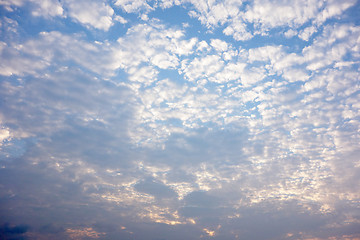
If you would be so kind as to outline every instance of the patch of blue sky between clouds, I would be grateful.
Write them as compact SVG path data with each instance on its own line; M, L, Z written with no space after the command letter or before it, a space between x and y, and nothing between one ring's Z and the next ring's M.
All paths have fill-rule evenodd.
M46 239L140 239L144 240L175 239L359 239L359 191L360 121L359 84L360 50L359 2L354 0L305 1L231 0L227 1L183 0L42 0L0 0L0 199L0 233L7 238ZM11 229L25 229L15 233Z

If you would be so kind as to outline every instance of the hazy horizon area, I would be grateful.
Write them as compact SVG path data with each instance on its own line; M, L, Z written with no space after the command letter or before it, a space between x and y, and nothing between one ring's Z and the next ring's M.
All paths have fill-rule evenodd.
M356 0L251 0L0 0L0 240L83 240L94 239L127 240L360 240L360 2Z

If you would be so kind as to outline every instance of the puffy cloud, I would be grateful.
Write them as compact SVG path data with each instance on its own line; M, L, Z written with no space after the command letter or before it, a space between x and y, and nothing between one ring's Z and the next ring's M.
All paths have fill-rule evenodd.
M312 35L317 31L315 27L313 26L311 26L306 28L300 32L299 37L300 38L306 41L308 41L310 39L311 35Z
M0 46L1 56L4 61L0 65L0 74L4 76L18 75L29 74L33 74L35 75L37 71L46 68L49 64L44 60L40 59L36 62L29 56L23 56L20 50L15 47L11 46L4 42L0 42Z
M250 22L257 24L261 28L265 29L277 27L286 25L291 27L296 26L300 26L310 20L316 17L320 8L321 8L323 3L316 1L311 0L305 1L297 1L293 2L281 1L275 3L267 0L256 0L252 5L245 13L245 19Z
M34 9L32 13L35 16L47 16L49 17L62 16L64 12L64 10L59 1L57 0L46 0L41 2L33 1L38 4L38 8Z
M228 44L224 41L217 39L212 39L210 45L216 50L220 52L223 52L227 50L228 48Z
M147 63L149 62L155 66L164 69L173 68L177 66L179 61L178 55L186 55L192 52L192 50L196 42L195 38L189 40L183 39L184 32L177 29L166 29L163 25L156 23L150 25L144 24L137 25L127 31L126 36L122 37L117 40L118 43L114 52L114 58L121 68L127 69L131 66L136 67L142 63Z
M103 45L84 41L80 36L68 35L53 31L55 32L41 32L38 38L30 40L18 47L14 46L15 49L25 54L24 60L33 58L40 59L31 65L34 67L39 63L43 63L42 68L45 68L48 64L56 58L59 61L72 61L89 69L90 70L98 73L111 74L116 67L109 56L109 49L105 44ZM18 66L19 71L23 71L20 66Z
M27 3L30 2L33 4L32 9L32 14L35 16L53 17L58 16L62 16L63 14L63 9L59 1L57 0L48 0L40 1L42 2L32 0L28 1L24 0L12 0L8 1L0 1L0 5L1 5L5 6L8 11L14 11L13 7L21 7Z
M8 129L2 128L0 131L0 135L1 143L10 137L10 133Z
M114 17L114 20L119 22L123 24L126 24L128 21L124 18L120 16L119 17L118 15Z
M251 39L253 36L253 34L247 30L246 24L242 22L242 20L235 20L224 29L223 32L225 35L229 35L233 36L234 39L238 41L245 41Z
M106 3L102 1L84 1L66 0L64 3L68 11L69 16L82 24L87 25L99 29L107 31L113 24L113 20L114 10Z
M191 81L193 81L200 78L207 78L211 77L214 73L218 72L223 66L223 62L219 56L215 55L208 55L208 56L201 58L196 58L188 64L187 61L183 61L182 64L182 72L183 70L185 76Z
M4 1L2 0L0 3L2 5L9 6L13 5L18 6L22 6L24 4L24 0L16 0Z
M153 9L147 4L147 1L139 0L116 0L114 4L117 6L121 7L124 11L129 13L138 12L141 10L145 10L145 11Z
M345 25L341 25L329 26L325 27L323 33L321 37L315 40L314 44L303 49L303 53L305 58L309 64L307 67L310 70L317 70L330 65L336 62L341 62L347 54L354 55L359 47L358 45L357 38L359 34L359 29L353 26L344 24ZM345 37L349 37L346 40Z
M61 16L68 16L80 23L86 26L89 26L106 31L114 24L114 21L119 21L125 24L126 20L119 16L114 16L114 11L108 3L104 1L99 2L97 1L81 1L67 0L63 1L53 0L45 0L40 2L31 0L32 8L32 14L35 16L39 16L48 18L52 17ZM26 1L22 0L10 1L0 2L0 5L6 6L9 11L13 11L12 6L21 7L27 3Z
M321 12L317 16L315 20L315 23L318 24L324 23L327 19L337 16L338 16L350 7L355 5L356 3L356 1L352 0L343 1L331 0L332 1L327 1L325 6Z
M199 1L194 1L190 0L197 12L190 12L191 15L198 18L202 23L210 27L225 23L229 18L236 16L239 12L238 8L242 5L242 1L227 1L226 3L213 1L209 2L203 0Z
M0 1L0 5L5 5L8 11L13 11L12 7L21 7L27 3L27 2L31 2L33 5L32 10L32 14L35 16L53 17L58 16L62 16L63 14L63 8L58 0L45 0L40 2L32 0L28 1L24 0L13 0L9 1Z
M297 35L297 31L293 30L294 29L290 29L288 30L287 30L284 34L286 38L290 38Z
M356 1L352 0L346 1L330 1L320 2L312 0L291 2L285 1L277 1L276 3L266 0L257 0L246 4L242 1L233 0L224 2L188 1L193 4L195 11L190 12L191 16L198 18L203 24L211 28L219 25L225 25L226 27L223 31L224 34L233 36L235 40L244 41L251 39L254 35L265 34L273 28L282 27L298 28L308 23L314 22L315 26L310 27L301 34L301 38L308 40L309 34L314 32L314 27L318 27L324 23L327 19L338 16L350 7L354 5ZM286 37L290 37L296 34L287 31ZM247 24L252 24L255 28L251 31Z

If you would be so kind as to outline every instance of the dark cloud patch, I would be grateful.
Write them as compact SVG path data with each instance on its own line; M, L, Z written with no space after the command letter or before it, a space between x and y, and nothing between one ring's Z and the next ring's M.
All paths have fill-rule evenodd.
M220 207L221 203L221 199L216 196L213 196L208 193L204 191L195 191L197 192L192 192L185 197L184 200L183 200L186 206L191 206L200 207L198 206L205 207Z
M119 133L123 139L127 136L120 131L126 128L126 123L131 115L129 111L131 107L124 103L129 103L129 92L124 87L116 87L110 83L95 78L75 67L67 68L60 68L52 72L44 72L44 76L40 76L36 78L29 76L19 79L17 83L10 79L0 82L2 86L0 91L2 98L7 102L2 107L2 114L4 114L8 123L17 127L19 131L28 132L35 134L39 137L49 135L55 131L62 130L72 123L67 121L77 121L77 125L83 125L88 126L93 124L94 128L104 127L104 123L101 121L114 123L110 126L115 128L112 133ZM114 125L116 121L120 124Z
M172 168L167 176L167 180L171 182L193 182L196 180L195 176L192 175L187 172L186 171L185 169L175 168Z
M179 166L191 164L197 164L204 161L214 163L228 164L229 165L243 163L247 161L242 149L248 145L248 130L244 127L243 129L225 130L206 128L194 129L188 134L172 134L164 144L165 148L164 150L158 150L154 151L150 149L146 151L151 161L166 163L170 163L173 165Z
M197 226L189 225L169 225L158 223L138 223L129 227L129 231L133 231L132 239L156 240L159 239L172 240L195 239L200 239L200 237L203 233L201 228L200 230Z
M61 221L61 217L68 218L73 215L67 215L67 205L73 209L77 206L81 206L81 202L84 202L85 198L81 195L81 187L76 183L69 181L55 171L50 169L44 164L40 164L33 166L27 165L27 163L17 159L11 166L1 169L1 178L3 193L3 197L8 200L3 202L0 208L2 216L19 221L20 219L24 222L33 226L44 225L47 223ZM33 218L36 214L36 219Z
M200 220L201 223L205 223L203 222L210 223L208 222L214 223L218 222L220 217L221 217L225 214L224 209L220 208L215 208L196 206L198 207L191 206L187 206L189 207L183 207L179 209L179 213L183 216L188 218L192 218Z
M66 230L64 228L60 226L56 226L56 225L50 223L40 227L39 230L39 232L44 233L57 234L62 233Z
M217 225L225 215L231 214L231 208L228 204L228 201L223 199L215 195L212 195L208 192L201 191L197 191L189 194L183 199L183 206L179 209L179 213L184 217L196 219L200 224L211 225Z
M218 223L222 225L216 239L225 239L230 238L229 233L231 232L233 236L238 235L240 239L248 240L253 239L265 240L272 239L296 239L296 237L300 237L299 233L305 234L313 234L313 230L319 231L326 226L330 217L317 213L311 211L300 205L295 201L290 201L281 203L277 202L266 201L249 207L242 207L237 210L239 217L231 218ZM295 238L289 238L289 236L294 236Z
M177 197L177 196L176 192L167 186L161 183L156 182L150 179L148 179L137 183L134 187L137 191L149 194L154 196L157 198L173 198Z
M132 103L129 90L124 87L116 87L112 83L100 80L75 67L59 68L52 72L48 72L36 78L29 76L16 80L9 78L1 81L0 99L6 100L6 104L1 105L2 114L6 117L7 125L11 127L11 142L3 146L4 150L0 155L3 159L7 156L20 157L26 149L32 152L34 159L48 157L47 161L54 161L50 158L78 159L105 167L115 165L129 165L130 146L128 132L128 126L132 116ZM27 139L23 138L17 139L17 135L28 135L36 137ZM28 146L31 141L35 143Z
M23 240L27 239L25 235L24 235L27 231L28 233L29 227L26 225L11 225L8 223L4 223L4 224L0 226L0 239L7 240Z

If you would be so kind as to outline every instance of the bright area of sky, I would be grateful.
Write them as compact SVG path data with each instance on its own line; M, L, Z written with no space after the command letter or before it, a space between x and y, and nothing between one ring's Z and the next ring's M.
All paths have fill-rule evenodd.
M206 239L222 240L341 239L360 239L360 100L359 96L360 40L360 3L355 0L257 0L251 1L237 0L0 0L0 239L55 239L187 240Z

